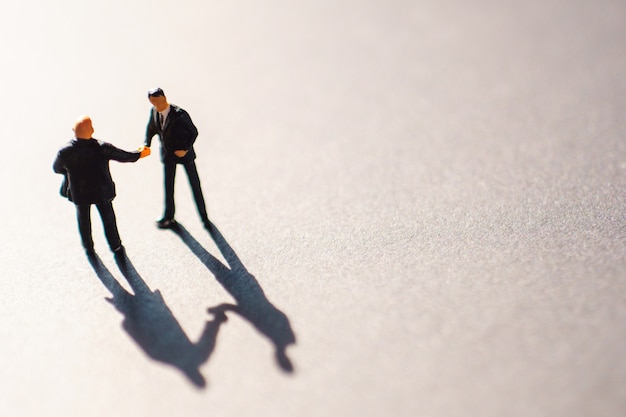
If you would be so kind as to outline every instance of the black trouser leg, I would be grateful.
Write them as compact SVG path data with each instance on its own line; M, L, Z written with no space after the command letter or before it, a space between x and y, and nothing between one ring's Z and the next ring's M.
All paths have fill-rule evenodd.
M166 219L173 219L175 214L174 191L175 178L176 168L176 163L168 162L164 162L164 202L165 206L163 218Z
M91 222L90 213L91 205L89 204L80 205L76 204L78 225L79 231L81 238L83 246L86 250L93 250L93 244L91 226Z
M208 218L204 199L201 187L200 181L195 162L191 160L191 162L184 164L184 165L189 181L197 208L199 214L201 219L205 225L208 225Z
M115 215L111 201L95 204L100 214L102 221L106 238L112 251L118 249L121 245L121 240L118 232Z

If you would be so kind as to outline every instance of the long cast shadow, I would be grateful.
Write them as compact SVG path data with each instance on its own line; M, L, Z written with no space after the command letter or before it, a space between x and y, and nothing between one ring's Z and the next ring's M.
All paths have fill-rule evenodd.
M194 344L187 336L167 305L159 290L151 291L125 254L116 257L116 263L133 290L134 294L130 293L119 284L97 255L87 257L98 277L114 297L106 299L124 316L122 326L129 335L145 352L152 359L173 366L182 372L195 386L201 388L206 386L206 381L199 370L200 366L208 360L215 347L216 339L221 324L226 321L226 316L216 311L214 319L206 322L205 327L198 341Z
M253 275L249 273L235 252L214 224L210 223L210 233L217 246L227 263L228 267L205 249L179 222L171 231L175 232L189 248L213 274L217 280L236 300L236 305L226 303L207 309L211 313L221 317L227 311L235 312L248 321L262 334L266 336L273 344L275 349L275 358L281 370L289 373L293 372L294 367L286 352L288 346L296 343L296 338L287 316L274 306L267 298L258 282Z

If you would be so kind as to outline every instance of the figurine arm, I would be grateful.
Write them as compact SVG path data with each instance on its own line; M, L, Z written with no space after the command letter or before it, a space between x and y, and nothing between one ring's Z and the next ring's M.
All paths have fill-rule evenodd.
M64 175L60 190L60 195L71 200L71 196L68 173L64 163L63 162L61 156L61 152L59 151L55 160L53 164L53 169L55 173L62 174Z
M119 162L136 162L141 156L142 152L141 150L130 152L120 149L108 143L102 143L101 146L103 147L105 155L110 159L115 160ZM149 153L149 147L148 150Z
M183 147L188 150L194 143L198 135L198 131L196 127L192 121L191 118L187 112L184 111L182 121L183 119L185 133Z
M177 121L176 132L176 148L175 155L179 157L184 157L194 143L198 135L198 131L187 112L181 109L180 111L180 115Z
M152 109L150 113L150 115L148 123L146 129L146 136L144 142L144 146L149 148L151 145L152 140L154 136L158 133L158 131L156 123L154 119L154 110Z
M59 152L53 164L53 171L56 173L61 174L65 174L67 170L66 169L62 160L60 152Z

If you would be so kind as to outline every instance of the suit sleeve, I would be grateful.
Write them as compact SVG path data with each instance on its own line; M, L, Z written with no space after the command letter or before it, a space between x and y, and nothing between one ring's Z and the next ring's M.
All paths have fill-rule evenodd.
M129 152L125 151L114 146L108 143L102 143L101 146L103 152L107 159L114 160L120 162L135 162L139 159L140 155L140 151Z
M53 164L53 168L54 172L59 174L63 174L64 176L60 189L60 195L71 200L72 200L70 193L68 173L64 163L61 155L61 151L59 151L55 160Z
M153 137L158 133L158 129L155 120L154 113L154 109L151 109L150 114L149 120L146 129L146 136L144 141L144 145L150 148Z
M176 150L189 150L192 146L197 138L198 132L197 128L193 123L189 115L186 111L182 110L177 122L175 135L176 141Z
M53 171L56 173L61 174L65 174L66 170L63 161L61 157L61 152L59 151L53 164Z

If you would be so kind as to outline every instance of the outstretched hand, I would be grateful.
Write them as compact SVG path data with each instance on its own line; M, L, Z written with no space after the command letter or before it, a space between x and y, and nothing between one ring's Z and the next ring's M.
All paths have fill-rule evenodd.
M143 146L138 149L140 152L140 158L143 158L149 155L150 155L151 151L149 147L147 147Z

